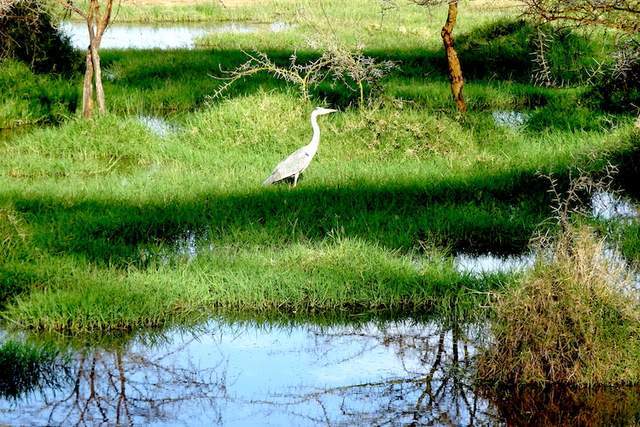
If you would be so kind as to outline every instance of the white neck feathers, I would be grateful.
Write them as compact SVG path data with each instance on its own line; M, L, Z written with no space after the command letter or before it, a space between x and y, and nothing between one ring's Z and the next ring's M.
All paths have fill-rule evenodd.
M313 131L313 135L310 145L309 143L309 148L315 153L317 150L319 145L320 139L320 129L317 120L318 114L314 111L311 115L311 123Z

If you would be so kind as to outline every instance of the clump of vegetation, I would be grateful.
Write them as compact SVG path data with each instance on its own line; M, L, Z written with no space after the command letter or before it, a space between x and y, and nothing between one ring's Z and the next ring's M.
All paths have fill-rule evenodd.
M589 95L603 108L610 111L629 112L640 107L640 39L629 39L612 55L612 61L605 64L594 75L594 83Z
M26 233L24 225L22 221L14 210L10 208L0 206L0 260L4 259L9 256L11 252L15 250L19 245L23 244L26 237Z
M502 19L477 28L459 37L458 45L464 68L469 76L476 77L493 76L497 70L511 78L523 81L531 80L544 86L557 86L569 83L580 83L586 79L594 63L593 58L598 56L596 42L565 28L556 28L549 25L536 25L524 20L508 20Z
M70 73L78 69L79 57L71 45L70 39L57 28L50 12L40 1L32 0L20 0L18 1L9 1L0 13L0 59L15 59L25 62L35 71L40 72Z
M494 303L495 315L492 326L494 336L491 346L479 357L478 374L480 379L501 384L517 384L540 383L595 385L634 384L640 382L640 309L638 296L632 289L633 280L625 264L611 256L603 240L596 237L589 227L568 226L560 236L543 248L534 268L523 278L521 283L498 296Z
M39 123L57 123L74 114L78 103L78 94L72 83L66 78L36 74L26 65L14 60L4 60L0 67L0 129Z
M351 49L341 43L335 42L325 46L312 46L321 48L323 52L319 57L304 63L299 63L297 53L291 54L289 66L281 66L269 58L267 54L260 52L254 54L246 53L248 60L232 71L226 72L225 83L219 87L214 94L213 98L220 97L234 82L261 72L266 72L277 78L296 85L304 101L308 101L311 96L311 91L328 78L332 78L334 83L339 83L351 91L358 94L358 103L361 107L365 105L365 93L370 96L381 93L380 81L397 65L392 61L379 61L372 57L364 55L362 46Z
M56 350L49 346L43 346L23 343L13 340L9 340L0 345L0 369L3 374L0 377L0 397L7 399L17 399L24 395L45 387L56 387L62 385L68 377L64 375L68 370L63 359Z

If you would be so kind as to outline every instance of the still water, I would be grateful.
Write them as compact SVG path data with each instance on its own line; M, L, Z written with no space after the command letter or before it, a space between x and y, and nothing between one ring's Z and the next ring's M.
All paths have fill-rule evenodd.
M165 25L157 24L139 24L115 23L110 25L105 32L101 45L103 49L167 49L194 48L196 39L205 35L213 33L227 33L238 34L258 32L281 32L291 27L287 24L279 22L269 24L255 23L191 24L183 24L177 25L173 23ZM86 24L79 22L63 22L60 27L63 32L70 37L72 45L79 49L86 49L89 43Z
M560 421L577 423L630 422L640 415L640 391L633 389L491 391L473 384L473 361L477 346L486 334L486 327L404 319L323 326L312 323L291 325L213 320L196 327L120 338L94 338L92 343L60 338L53 339L60 355L42 365L29 381L19 378L20 368L10 368L16 378L3 379L0 394L0 422L12 425L219 425L235 426L252 425L444 425L531 424L553 424ZM2 341L15 340L32 347L43 346L46 338L4 335Z

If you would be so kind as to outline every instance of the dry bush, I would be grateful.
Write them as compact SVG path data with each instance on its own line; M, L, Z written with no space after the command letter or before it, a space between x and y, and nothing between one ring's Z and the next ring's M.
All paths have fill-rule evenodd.
M611 56L611 61L600 65L592 74L591 79L592 86L590 94L592 98L596 100L602 108L612 111L627 112L640 109L640 37L625 39L619 44L618 48Z
M282 66L277 64L264 53L258 52L252 54L245 52L248 60L232 71L223 71L225 77L213 77L225 81L212 95L213 99L220 97L233 84L239 80L265 71L277 78L296 85L299 89L302 99L308 102L311 90L330 77L352 91L358 93L358 102L361 107L365 105L365 87L370 95L379 94L381 89L380 82L390 71L397 67L393 61L379 61L363 54L363 49L360 45L352 48L337 42L325 42L321 44L316 42L310 42L310 47L320 49L323 53L317 58L304 63L299 63L297 53L290 57L288 66Z
M640 2L636 0L524 0L525 13L534 18L549 22L555 21L580 26L599 26L618 30L633 34L640 32Z
M597 238L592 230L586 227L567 226L561 235L545 247L538 250L539 255L535 266L518 285L497 296L494 302L495 316L492 322L493 339L491 345L479 356L478 375L481 380L499 384L520 384L537 383L605 385L640 382L640 307L633 275L629 272L625 263L611 254L602 238Z
M0 59L15 59L25 62L35 71L42 72L71 73L78 68L79 57L72 47L69 37L63 34L57 27L56 19L46 4L37 0L0 0Z

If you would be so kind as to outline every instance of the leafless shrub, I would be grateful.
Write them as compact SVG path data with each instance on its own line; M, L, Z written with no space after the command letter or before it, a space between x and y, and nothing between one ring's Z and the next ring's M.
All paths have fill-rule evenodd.
M616 111L627 112L640 109L640 39L633 37L621 40L617 49L611 56L611 60L599 64L590 74L590 82L592 86L592 96L598 100L603 108Z
M640 40L634 39L629 39L624 42L621 47L613 55L613 65L611 71L611 76L615 79L620 81L633 79L636 81L640 80L638 65L640 62Z
M393 61L378 61L374 58L364 55L362 46L351 49L338 42L321 43L317 42L309 42L311 48L322 48L323 52L319 58L300 64L296 52L290 57L288 66L279 66L263 52L246 53L248 60L232 71L223 71L224 77L211 76L224 82L212 95L213 99L220 97L232 85L239 80L261 72L266 72L277 78L298 86L302 98L307 102L310 98L310 90L330 77L338 81L351 90L359 93L359 106L365 106L365 86L370 86L373 94L380 89L379 82L392 70L397 66Z
M375 58L364 55L362 45L355 46L355 49L349 49L342 45L335 42L326 52L330 60L328 66L330 74L337 80L341 82L349 89L359 94L359 104L361 107L365 105L365 85L371 89L370 94L375 95L379 94L381 91L380 81L398 66L395 62L389 60L383 61L377 61Z
M614 176L618 173L616 165L608 164L601 176L595 177L585 171L577 170L577 177L571 171L569 174L569 183L565 190L563 189L556 178L550 175L544 175L550 181L550 189L548 190L552 197L552 208L553 214L551 219L564 229L569 228L572 215L586 216L585 207L589 205L584 198L591 195L595 192L614 192L611 188Z
M623 31L634 35L640 31L640 2L636 0L524 0L526 9L525 13L533 18L542 20L546 22L562 22L578 26L599 26Z
M552 72L550 64L547 58L547 54L553 41L552 35L541 27L538 27L537 36L534 42L535 49L532 53L533 58L532 59L534 66L532 72L532 80L535 85L545 87L551 87L556 86L556 82Z
M324 55L317 59L303 64L298 63L298 57L296 53L292 54L288 66L279 66L264 53L260 52L251 53L243 52L248 58L248 60L232 71L222 71L225 77L212 76L212 77L225 82L213 93L212 98L218 98L236 82L241 79L254 75L261 72L266 72L281 80L297 85L300 91L302 98L306 101L310 98L310 87L318 84L324 80L327 74L328 58Z

